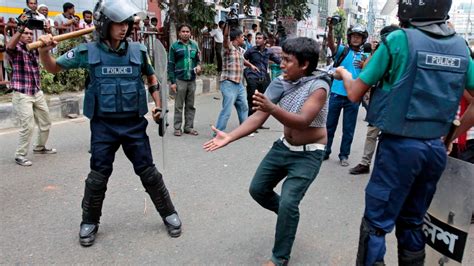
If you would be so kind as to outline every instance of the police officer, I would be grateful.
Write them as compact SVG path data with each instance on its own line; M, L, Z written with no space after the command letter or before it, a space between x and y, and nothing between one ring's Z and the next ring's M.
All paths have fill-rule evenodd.
M373 172L366 189L365 199L366 203L364 215L361 225L357 261L357 265L383 265L385 250L385 235L396 227L399 265L423 265L425 256L425 237L422 229L423 219L435 192L437 183L446 165L446 150L441 140L442 136L446 135L455 116L459 101L465 87L474 97L474 63L470 56L464 40L447 27L446 21L452 1L425 0L421 1L407 1L399 0L398 16L403 29L392 32L380 46L356 80L352 79L351 74L341 67L336 70L336 78L342 78L351 101L359 101L366 91L379 80L383 80L383 87L374 91L368 113L368 122L382 129Z
M125 41L132 29L135 15L143 16L142 12L129 0L115 0L113 1L99 1L94 10L94 21L97 41L80 45L55 60L49 52L56 44L50 35L40 37L46 46L39 49L41 60L47 71L55 73L64 69L81 68L89 68L90 81L85 92L84 115L90 119L91 135L91 170L85 182L85 190L82 205L83 212L79 235L79 241L82 246L89 246L93 244L97 232L108 179L112 172L115 154L121 144L127 157L133 164L135 173L140 176L142 183L163 220L171 237L178 237L181 233L181 222L173 205L161 174L154 165L149 140L146 133L147 121L144 116L147 112L146 92L142 79L142 74L147 77L148 89L155 103L153 110L153 118L159 122L161 104L156 76L148 58L146 49L142 44Z

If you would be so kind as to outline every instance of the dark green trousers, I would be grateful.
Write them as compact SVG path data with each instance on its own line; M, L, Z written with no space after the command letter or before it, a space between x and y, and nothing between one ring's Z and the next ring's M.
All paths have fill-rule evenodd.
M276 227L275 240L272 255L272 260L275 264L280 265L289 260L292 247L295 237L299 220L299 205L307 190L318 174L324 155L324 150L308 151L291 151L283 144L281 140L277 140L260 164L251 183L249 191L252 197L263 207L274 212L278 215ZM274 190L278 183L284 179L280 196Z

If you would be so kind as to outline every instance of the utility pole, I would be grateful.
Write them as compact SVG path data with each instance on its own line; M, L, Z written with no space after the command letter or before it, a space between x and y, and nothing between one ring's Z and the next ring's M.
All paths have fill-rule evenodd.
M472 32L472 24L471 19L472 3L473 1L471 0L470 3L468 14L467 24L466 26L465 35L465 39L469 42L470 40L468 38L468 32ZM468 29L471 28L471 30Z
M368 33L371 38L374 36L375 18L374 4L374 0L370 0L369 3L368 20L367 27Z

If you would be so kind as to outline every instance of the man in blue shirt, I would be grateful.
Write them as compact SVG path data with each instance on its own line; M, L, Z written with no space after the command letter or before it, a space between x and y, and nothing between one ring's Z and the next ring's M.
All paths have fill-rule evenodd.
M260 93L264 93L266 89L270 82L270 78L268 73L268 69L269 59L278 64L281 62L280 58L267 49L266 46L267 37L262 33L258 32L255 34L256 38L256 45L245 52L244 57L246 59L253 65L257 67L259 71L255 71L249 68L244 69L244 74L246 78L247 84L247 97L249 109L249 116L253 114L255 110L252 110L252 98L256 90L260 92Z
M348 160L350 149L353 139L359 106L359 102L353 103L347 97L347 93L343 83L338 80L334 80L331 89L328 118L327 121L328 141L326 151L325 159L328 159L331 152L331 148L335 132L336 131L341 111L343 108L343 133L339 155L340 164L345 167L349 165ZM361 48L366 41L368 36L366 29L360 25L353 26L348 29L347 34L348 46L339 45L335 46L333 35L333 25L329 21L332 18L328 18L328 45L335 57L335 67L342 66L349 71L354 79L357 78L361 70L362 62L362 53Z

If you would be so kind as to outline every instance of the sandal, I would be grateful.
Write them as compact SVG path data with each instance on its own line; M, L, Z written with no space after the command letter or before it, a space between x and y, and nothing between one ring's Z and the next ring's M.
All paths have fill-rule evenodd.
M180 130L175 130L174 132L174 136L182 136L182 131Z
M195 136L199 135L199 133L195 130L193 129L189 131L186 131L183 133Z

